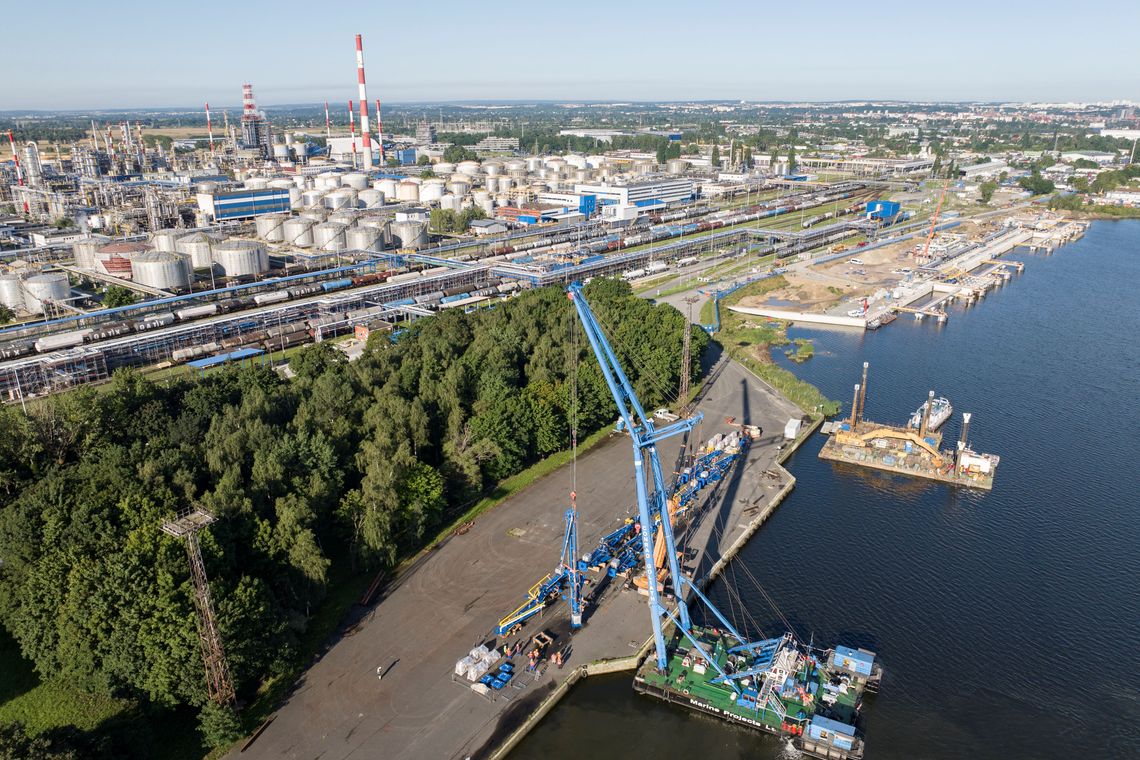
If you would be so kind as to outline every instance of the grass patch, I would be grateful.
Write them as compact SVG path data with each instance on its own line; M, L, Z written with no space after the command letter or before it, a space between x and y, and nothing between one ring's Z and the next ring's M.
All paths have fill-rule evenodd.
M802 363L811 358L814 354L814 347L813 343L810 339L798 338L794 342L794 347L787 350L784 354L792 361L798 363Z
M1081 209L1081 212L1097 216L1111 218L1140 218L1140 207L1115 206L1107 205L1092 205Z

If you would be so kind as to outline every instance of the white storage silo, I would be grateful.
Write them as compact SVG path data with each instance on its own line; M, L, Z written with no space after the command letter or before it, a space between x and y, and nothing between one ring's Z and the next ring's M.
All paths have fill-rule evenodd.
M440 207L446 210L459 211L461 206L460 197L454 194L449 193L444 195L440 198Z
M419 202L419 183L409 178L402 181L397 185L396 199L402 201Z
M531 157L526 159L526 167L527 171L533 173L542 168L543 164L543 159L539 157ZM510 166L511 162L508 162L508 170L511 171Z
M133 282L163 290L175 290L188 288L190 280L189 259L185 255L169 251L156 250L143 252L131 257Z
M427 226L421 222L407 221L393 222L390 228L394 244L399 248L414 248L428 244Z
M420 187L419 196L419 201L427 203L428 202L438 201L444 196L445 186L443 180L437 179L429 179L424 181Z
M312 230L314 246L322 251L339 251L345 248L345 225L332 222L327 222L313 226Z
M59 272L37 274L29 277L24 282L24 307L33 314L43 314L45 302L65 302L70 296L70 284L67 274Z
M198 232L179 239L176 243L176 251L190 257L190 263L193 269L202 269L211 267L213 263L212 251L216 241L210 236L202 232Z
M214 260L222 269L226 277L233 277L255 275L261 274L268 270L268 257L266 248L264 244L256 241L240 239L234 239L216 244L213 249Z
M386 200L390 202L397 199L398 191L398 181L391 178L384 178L373 184L374 189L379 190L384 196Z
M170 229L163 229L152 234L150 244L157 250L171 252L176 250L175 245L177 239L186 233L182 231Z
M286 218L282 215L273 214L271 215L260 215L255 218L255 225L257 236L262 239L271 242L282 242L283 234L282 226Z
M5 274L0 276L0 304L2 304L10 309L21 309L25 307L25 297L21 278L15 274Z
M461 175L453 175L451 179L447 184L447 188L448 192L461 196L466 195L470 190L472 186L470 181Z
M669 174L679 175L684 173L687 169L689 164L686 160L678 158L668 159L666 163L666 169Z
M366 174L358 172L353 172L342 175L341 180L342 185L359 191L369 187L369 178Z
M381 235L381 231L373 227L364 226L347 229L345 235L345 245L348 250L380 250L376 244Z
M303 248L307 248L313 246L313 238L311 229L313 225L313 220L302 217L295 217L285 221L283 225L283 238L282 242L288 244Z
M504 172L504 164L496 161L488 161L483 164L482 167L483 172L488 176L498 176Z
M383 205L384 197L382 192L378 190L369 188L360 191L357 197L359 204L365 208L374 208Z
M94 269L95 265L95 252L97 248L107 243L110 239L104 236L92 236L73 243L72 249L76 267L87 269Z

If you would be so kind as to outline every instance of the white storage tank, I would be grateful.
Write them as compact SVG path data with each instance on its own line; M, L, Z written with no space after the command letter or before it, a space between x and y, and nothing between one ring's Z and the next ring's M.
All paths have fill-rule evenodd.
M302 191L302 205L306 207L313 207L319 204L326 191L322 189L310 189Z
M486 191L491 193L498 192L500 184L500 178L496 176L489 176L485 178L484 185Z
M175 290L188 288L190 280L189 259L185 255L169 251L156 250L139 253L131 257L133 281L140 284L163 290Z
M586 157L586 161L588 166L595 169L603 167L607 161L606 157L603 155L591 155Z
M216 241L210 236L202 232L197 232L181 238L176 243L176 251L190 257L190 263L193 269L202 269L211 267L213 263L212 251Z
M339 251L345 248L345 225L332 222L327 222L313 226L313 239L315 247L322 251Z
M394 244L399 248L414 248L428 244L427 226L421 222L407 221L393 222L390 227Z
M330 210L335 210L345 208L354 208L356 203L356 191L350 188L345 187L331 192L325 196L322 200L323 205Z
M400 182L397 188L396 199L400 201L419 202L419 185L417 181L409 178Z
M564 158L566 164L577 169L583 169L587 167L587 160L586 156L578 154L567 154Z
M543 160L539 157L531 157L526 159L526 170L531 173L539 171L543 165ZM510 162L508 162L508 167L510 167Z
M384 197L381 191L369 188L360 191L357 197L359 204L365 208L375 208L383 205Z
M369 179L366 174L358 172L353 172L342 175L341 180L341 185L357 190L363 190L369 186Z
M70 296L70 283L66 273L54 272L37 274L27 278L24 282L24 307L33 314L43 314L45 302L65 302Z
M357 220L358 212L350 209L344 209L330 214L328 221L344 225L347 227L353 226Z
M495 161L489 161L484 163L482 167L484 173L488 176L498 176L504 172L504 166L502 163Z
M488 218L493 217L494 209L494 205L490 196L484 198L475 200L475 205L482 209Z
M349 229L345 232L345 244L348 250L370 250L375 251L380 249L377 243L381 236L381 230L367 226L362 226Z
M443 197L445 189L444 181L439 179L429 179L424 181L420 187L419 200L426 203L434 201L438 201Z
M73 243L72 248L75 264L78 268L89 269L94 269L95 252L96 248L108 242L108 238L100 236L93 236Z
M258 177L251 177L243 183L245 188L250 189L266 189L268 186L268 180Z
M257 236L269 242L282 242L283 238L283 231L282 226L287 218L282 215L273 214L271 215L260 215L255 218L255 224Z
M186 233L183 231L168 229L164 229L156 232L151 235L151 245L157 250L170 252L175 251L175 243L178 237Z
M440 200L440 207L447 210L458 211L460 210L461 204L459 196L449 193L450 194L443 195Z
M268 187L274 189L287 189L295 187L293 180L284 178L278 178L268 181Z
M307 248L313 246L313 238L311 229L314 224L312 220L304 217L295 217L285 221L283 225L283 238L282 242L288 244L303 248Z
M268 270L269 263L266 247L263 243L251 240L235 239L216 244L213 250L214 259L227 277L258 275Z
M19 275L13 274L0 275L0 303L12 310L21 309L25 307L25 299L22 281Z
M459 175L454 175L447 184L447 188L448 192L461 196L466 195L470 190L472 186L468 180Z
M465 174L471 176L476 176L479 172L480 166L477 161L461 161L456 166L456 171L461 174Z
M686 160L678 158L668 159L666 163L666 169L669 174L679 175L680 174L684 174L687 169L689 164Z
M316 177L314 187L319 190L330 191L340 187L340 174L336 172L325 172L320 174Z
M274 159L280 162L287 161L290 157L289 147L283 143L274 144L272 150Z
M455 164L446 162L441 162L434 165L432 168L436 176L449 175L455 172L456 170Z
M396 200L398 193L398 181L391 178L384 178L374 183L373 187L381 192L387 201L392 201Z
M302 207L302 190L296 187L291 187L288 191L290 209L296 209Z

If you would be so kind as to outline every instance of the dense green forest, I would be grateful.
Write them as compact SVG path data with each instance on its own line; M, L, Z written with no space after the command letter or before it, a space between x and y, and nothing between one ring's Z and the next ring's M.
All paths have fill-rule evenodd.
M101 390L80 389L45 401L26 418L16 407L0 407L0 620L41 679L63 679L88 693L128 697L152 711L204 706L205 687L184 545L161 532L160 523L184 505L202 504L219 518L200 540L238 697L248 702L268 679L291 677L313 652L301 651L306 628L325 600L331 579L393 567L503 479L568 444L572 368L578 365L577 394L581 435L611 423L617 414L564 290L548 287L467 316L454 310L415 322L395 341L378 334L362 358L349 364L328 344L308 347L291 362L296 378L287 381L267 366L233 369L158 385L126 371ZM684 318L675 310L632 297L626 283L605 279L590 283L588 296L647 407L661 405L678 383ZM224 744L238 729L206 706L199 725L208 744ZM693 329L694 375L708 338L702 330ZM0 737L10 749L38 744L11 730ZM141 751L129 744L93 744L119 757Z

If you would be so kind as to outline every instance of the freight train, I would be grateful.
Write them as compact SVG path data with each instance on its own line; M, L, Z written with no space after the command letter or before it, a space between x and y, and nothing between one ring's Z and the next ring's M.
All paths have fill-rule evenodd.
M307 296L349 288L380 284L395 276L395 269L383 272L366 274L318 283L293 286L289 288L250 296L225 299L210 303L186 307L169 312L147 314L134 319L104 323L95 327L47 335L40 338L13 341L0 347L0 360L16 358L35 353L46 353L134 333L140 333L205 317L241 311L255 307L293 300ZM412 273L415 278L421 273Z

